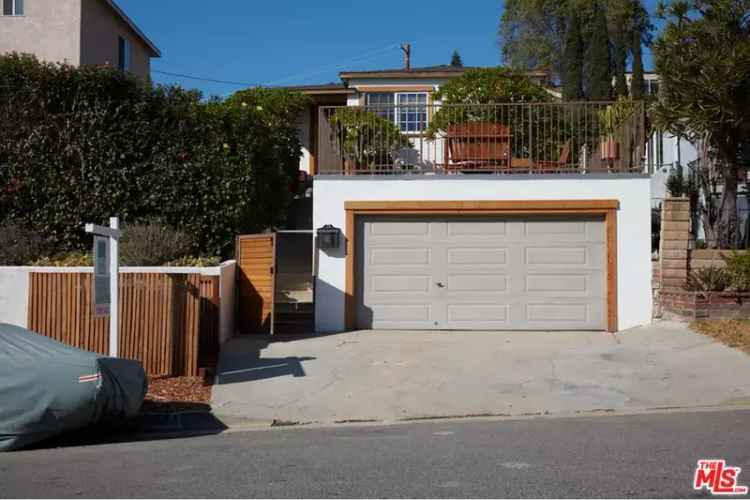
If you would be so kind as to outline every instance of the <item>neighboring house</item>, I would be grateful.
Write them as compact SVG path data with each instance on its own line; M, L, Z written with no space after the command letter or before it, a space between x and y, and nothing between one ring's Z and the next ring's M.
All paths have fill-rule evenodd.
M315 232L315 330L322 333L358 329L420 330L621 330L652 321L651 271L650 176L646 165L644 119L641 107L605 141L590 125L605 104L592 103L564 105L532 103L498 104L479 109L432 102L438 86L466 70L462 68L438 67L341 73L341 83L296 87L314 101L300 128L305 151L299 167L313 177L313 228ZM456 112L447 128L432 136L426 131L436 115L450 108ZM546 86L546 74L531 73L538 83ZM485 122L475 117L492 115ZM475 116L462 122L461 116Z
M144 80L150 78L150 59L162 56L159 50L113 0L0 0L4 6L0 18L0 53L14 52L35 54L41 60L66 63L76 66L85 65L108 65L130 72Z
M291 87L302 92L310 97L313 103L309 115L303 116L300 126L300 137L304 147L299 169L314 176L318 165L317 137L320 132L320 108L331 106L366 106L372 109L379 108L406 134L415 132L426 123L426 116L398 112L398 108L403 108L423 105L425 111L440 103L433 101L433 96L440 86L451 79L461 75L469 68L446 65L437 66L369 71L348 71L340 73L341 82L328 84ZM548 72L534 71L526 74L531 80L550 89Z

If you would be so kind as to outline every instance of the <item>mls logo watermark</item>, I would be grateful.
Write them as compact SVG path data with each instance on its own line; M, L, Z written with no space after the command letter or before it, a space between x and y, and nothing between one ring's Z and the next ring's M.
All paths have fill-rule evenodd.
M721 459L705 459L697 461L697 466L695 472L693 487L694 490L701 490L706 489L711 493L715 495L744 495L748 493L748 486L743 486L738 484L739 476L742 468L738 467L727 466L725 460Z

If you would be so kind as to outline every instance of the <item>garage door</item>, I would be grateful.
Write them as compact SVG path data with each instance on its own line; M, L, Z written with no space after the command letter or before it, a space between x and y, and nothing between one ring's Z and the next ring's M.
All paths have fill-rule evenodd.
M512 217L380 216L358 216L356 293L357 303L357 327L367 329L528 330L606 330L606 290L605 225L603 217L539 216Z

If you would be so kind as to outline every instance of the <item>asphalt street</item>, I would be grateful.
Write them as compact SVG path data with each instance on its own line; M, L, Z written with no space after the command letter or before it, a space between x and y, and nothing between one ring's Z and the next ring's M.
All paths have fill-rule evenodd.
M695 463L702 458L724 458L731 465L743 467L738 483L750 485L750 410L611 416L482 421L478 420L418 422L408 424L285 429L232 432L200 437L67 447L0 454L0 497L466 497L700 497L709 495L691 490Z

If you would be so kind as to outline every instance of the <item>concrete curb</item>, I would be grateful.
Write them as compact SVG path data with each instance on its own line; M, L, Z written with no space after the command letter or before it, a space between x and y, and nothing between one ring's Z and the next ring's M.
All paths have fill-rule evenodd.
M547 418L545 419L587 418L613 416L635 416L639 415L734 411L750 411L750 404L737 404L695 406L653 407L625 409L598 409L556 413L547 411L513 414L497 413L458 415L408 417L394 420L364 419L334 421L330 422L312 421L266 421L246 419L227 418L221 422L227 427L223 432L228 433L250 431L267 431L324 428L382 426L427 423L479 421L510 421ZM221 421L220 416L215 417Z

